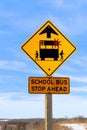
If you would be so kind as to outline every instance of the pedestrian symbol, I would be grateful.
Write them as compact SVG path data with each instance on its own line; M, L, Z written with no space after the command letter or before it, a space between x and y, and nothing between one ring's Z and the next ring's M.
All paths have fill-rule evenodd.
M35 58L35 60L38 60L38 51L36 51Z
M49 21L47 21L38 31L23 44L21 48L22 48L23 51L35 62L46 74L50 76L51 75L67 60L76 49L76 48L62 33Z
M60 52L61 60L63 60L63 54L64 56L63 50Z

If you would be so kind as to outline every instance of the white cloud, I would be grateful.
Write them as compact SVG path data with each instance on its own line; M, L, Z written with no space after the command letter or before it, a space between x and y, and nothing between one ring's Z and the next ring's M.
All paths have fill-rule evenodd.
M0 63L0 69L4 69L13 70L18 70L23 68L27 66L26 65L24 62L16 61L9 61L1 60Z
M58 18L58 16L56 15L51 19L56 21L53 22L55 22L57 26L55 27L58 27L62 32L63 33L64 33L69 36L74 36L78 35L85 34L87 30L87 26L86 22L87 24L87 19L86 15L84 16L82 12L80 15L78 11L76 11L76 13L71 15L69 14L68 16L66 12L65 16L66 15L65 19L67 20L64 20L63 16L62 18Z
M1 105L0 110L1 112L0 117L3 118L38 118L42 116L43 116L42 112L43 114L42 107L42 103L41 102L31 101L19 101L21 102L17 101L13 101L9 100L8 101L0 102L0 107Z
M64 3L63 0L55 0L55 2L52 0L48 0L47 3L52 6L57 7L64 7ZM45 2L46 2L46 1L45 0Z
M16 60L13 60L13 61L6 61L6 60L2 60L0 61L0 68L1 70L21 71L21 72L37 73L38 74L41 72L38 69L37 70L34 67L29 64L29 66L28 66L28 63L22 62L22 61L16 61ZM30 67L29 67L30 66Z
M53 13L51 15L49 14L48 20L49 18L52 22L53 21L54 24L64 35L73 36L84 34L85 34L87 30L87 26L86 22L87 24L87 20L86 16L83 16L83 13L81 14L80 15L78 11L75 12L77 13L70 15L72 14L68 14L68 16L66 12L65 16L67 17L63 18L65 17L58 17L58 15Z
M24 12L20 11L22 10L18 10L18 9L14 11L13 9L9 10L8 10L3 6L1 6L0 10L2 15L0 17L3 18L3 21L10 25L11 28L12 26L12 30L8 29L11 31L16 30L13 32L19 32L19 33L23 31L24 32L29 32L31 29L31 33L32 32L40 26L37 25L44 24L41 22L47 19L51 19L55 22L56 20L56 25L57 25L65 32L70 35L83 34L87 29L87 20L86 15L82 15L85 14L79 10L87 3L86 1L75 1L77 0L71 1L58 0L52 1L54 0L47 0L41 1L37 0L39 1L35 4L38 5L39 3L40 7L48 6L50 10L51 12L48 13L48 14L44 12L43 14L37 13L33 14L32 12L33 17L32 17L30 12L29 11L27 16L25 11L25 16L24 13ZM52 9L56 11L56 13L60 9L64 11L65 9L65 15L66 17L59 17L58 19L59 14L56 14ZM73 11L75 12L67 15L66 10ZM3 33L6 33L2 31L0 31ZM51 7L49 7L50 4ZM19 29L19 30L17 29L18 27ZM15 3L16 5L16 2ZM38 10L37 11L38 13ZM61 14L62 16L62 13Z
M70 74L66 73L68 74L61 73L57 74L57 73L53 75L56 77L69 77L71 81L81 83L79 84L83 83L87 83L87 76L82 76L84 75L80 76L79 74L77 75L75 74L74 76L72 73L72 76L70 72Z
M36 118L43 117L43 100L42 96L40 96L36 95L35 98L35 99L29 95L29 96L23 93L12 93L8 92L10 93L0 93L0 113L1 111L0 116L2 118ZM17 96L17 100L16 98ZM18 100L19 99L21 100Z
M86 113L87 109L87 104L86 106L87 102L86 104L87 100L87 95L86 97L82 96L79 96L75 95L77 96L69 94L67 95L54 95L53 100L54 104L53 102L53 109L54 113L53 116L57 118L62 117L74 117L78 116L83 115L86 117L87 117L87 111Z
M53 7L53 8L60 8L60 9L76 9L79 8L81 6L81 4L79 4L80 2L75 2L75 4L74 4L74 2L71 1L64 1L64 0L55 0L54 2L53 0L44 0L44 1L41 1L38 3L39 4L41 5L41 4L44 5L44 4ZM76 4L76 5L75 5Z
M8 35L9 33L9 31L5 30L0 30L0 35Z
M28 100L35 101L33 100L38 101L42 101L42 96L40 95L36 95L36 96L32 94L28 94L23 92L2 92L4 93L0 93L0 101L4 100L7 101L9 100L14 101L20 101L18 102L23 101L30 101Z
M75 82L83 83L87 83L87 76L81 76L83 77L79 76L72 76L69 78Z
M68 34L70 31L70 36L71 34L74 35L80 35L78 34L82 35L80 34L85 34L87 30L87 23L86 25L87 21L87 18L82 15L84 14L79 14L77 13L76 15L72 16L70 17L72 18L68 18L67 21L66 26L68 27L67 30ZM68 23L68 24L67 25L67 23Z
M0 93L0 113L1 111L0 117L3 118L40 118L44 118L44 104L45 106L44 99L44 95L36 95L30 94L26 95L25 93L14 93L7 92L9 93ZM67 95L62 95L64 94L59 95L55 94L57 95L53 95L53 103L52 101L53 109L53 116L54 118L65 117L65 116L69 117L73 117L81 115L87 116L86 111L87 111L87 107L86 103L87 101L87 97L74 95L69 94Z
M73 58L71 62L75 64L73 65L79 66L77 67L82 67L83 69L84 71L84 69L87 70L87 58L84 54L83 56L76 57L74 60Z
M79 87L75 86L77 87L72 87L71 86L70 91L75 92L87 93L87 86L81 86Z

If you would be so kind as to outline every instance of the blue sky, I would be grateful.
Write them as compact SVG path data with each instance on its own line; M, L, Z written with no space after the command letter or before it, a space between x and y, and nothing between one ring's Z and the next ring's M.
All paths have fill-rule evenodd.
M83 116L87 117L87 43L86 45L87 39L87 1L85 0L81 1L77 0L69 1L71 0L43 0L45 1L37 0L33 0L29 1L29 0L24 1L18 0L1 0L0 3L0 118L44 118L44 95L39 95L41 94L35 95L28 93L28 77L35 76L44 76L44 72L30 59L28 57L20 48L22 44L44 24L49 19L57 28L61 30L64 35L77 47L77 51L52 75L61 77L65 76L70 78L70 94L66 95L53 95L53 118L66 117L70 117Z

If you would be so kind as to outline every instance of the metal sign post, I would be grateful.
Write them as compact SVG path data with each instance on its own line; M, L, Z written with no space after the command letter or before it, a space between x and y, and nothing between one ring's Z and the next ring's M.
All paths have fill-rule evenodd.
M45 130L52 130L52 94L45 94ZM47 76L49 75L45 76L51 78L51 76Z
M52 130L52 94L45 94L45 130Z

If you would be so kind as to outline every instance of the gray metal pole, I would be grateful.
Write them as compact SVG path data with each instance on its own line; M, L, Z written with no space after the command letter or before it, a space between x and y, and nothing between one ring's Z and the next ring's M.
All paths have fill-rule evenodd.
M45 130L52 130L52 94L45 94Z

